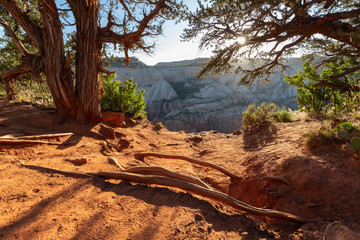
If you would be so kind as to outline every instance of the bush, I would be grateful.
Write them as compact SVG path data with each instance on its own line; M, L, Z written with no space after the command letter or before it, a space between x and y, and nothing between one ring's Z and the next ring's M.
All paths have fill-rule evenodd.
M284 109L281 110L277 112L275 112L273 116L274 116L275 121L280 122L292 122L293 120L293 118L292 113Z
M115 74L109 76L103 75L103 85L105 93L101 100L101 106L103 110L109 110L113 111L120 112L127 114L134 118L146 118L145 105L146 104L143 95L145 91L144 89L137 91L137 84L133 84L133 79L129 79L123 83L119 81L114 80L116 76Z
M342 123L338 124L338 125L336 129L338 132L342 130L350 133L355 131L358 130L358 127L353 125L351 122L346 122Z
M267 124L273 121L273 115L277 108L277 106L273 103L267 104L263 103L259 106L254 105L256 104L250 104L247 109L248 110L244 111L242 119L243 121L243 128L245 129L249 129L260 126L266 124Z

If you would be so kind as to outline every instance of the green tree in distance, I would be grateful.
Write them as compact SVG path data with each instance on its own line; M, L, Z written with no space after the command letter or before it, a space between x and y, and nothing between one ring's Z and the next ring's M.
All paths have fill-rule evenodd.
M182 18L185 8L181 0L111 0L107 1L95 0L68 0L61 2L53 0L31 0L27 1L15 0L0 0L1 7L5 10L8 17L13 19L22 29L26 34L26 42L36 49L36 52L32 52L23 44L24 40L20 38L9 23L4 19L0 19L1 23L21 54L20 64L0 74L4 82L30 72L42 73L45 77L61 119L72 118L82 122L92 121L97 123L101 118L100 100L103 92L102 83L102 73L111 73L102 67L103 47L110 43L125 54L126 60L130 60L128 53L132 51L138 51L151 52L154 45L148 42L149 38L157 36L162 33L162 26L165 20ZM67 24L75 27L75 33L72 37L74 55L67 51L64 43L66 34L64 28ZM40 18L35 20L32 16L39 13ZM71 19L65 17L72 15Z
M187 41L201 36L200 49L212 48L214 55L198 75L225 73L232 71L235 66L235 72L243 74L239 84L251 84L256 80L269 80L269 76L277 66L283 70L287 69L285 58L297 52L301 52L306 55L315 57L322 63L335 59L340 60L346 57L360 58L360 2L356 0L291 0L287 1L281 0L207 0L198 2L198 7L196 11L188 14L189 26L184 32L182 37ZM336 79L347 74L360 70L360 64L328 77ZM251 64L246 66L241 64L240 59L251 59Z

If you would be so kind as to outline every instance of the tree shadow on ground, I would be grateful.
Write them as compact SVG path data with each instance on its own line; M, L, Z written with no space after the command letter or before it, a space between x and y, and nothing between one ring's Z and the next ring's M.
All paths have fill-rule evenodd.
M258 149L263 147L272 142L276 139L277 132L277 128L274 124L268 123L270 124L264 124L255 128L253 128L249 130L245 130L243 135L244 145L244 149L250 151L254 151Z
M78 193L85 190L88 184L94 180L90 179L79 179L79 180L70 185L54 194L48 197L43 199L31 207L30 209L23 212L21 217L14 221L6 225L0 227L0 238L2 239L13 238L11 237L25 239L36 238L35 235L41 233L36 229L37 227L36 221L41 219L44 215L51 211L53 207L67 201L71 199ZM24 229L25 228L26 230L21 231L21 237L19 234L19 229ZM56 222L52 222L53 225L57 224ZM51 228L50 224L47 228Z
M265 223L258 221L246 214L241 214L227 213L226 209L223 205L209 202L200 198L198 198L189 193L177 192L167 188L135 184L126 181L122 181L119 183L106 182L98 186L103 192L112 192L118 195L132 197L143 201L149 204L156 206L179 207L179 206L196 210L198 210L205 221L211 224L213 230L226 232L237 231L245 231L249 233L249 239L265 238L267 239L273 234L267 229L271 229L271 226L264 227ZM282 236L289 236L301 225L292 223L279 221L277 226L285 226L288 232L282 233ZM137 235L142 236L139 232ZM196 215L195 217L194 222L196 221ZM146 226L143 230L146 231Z

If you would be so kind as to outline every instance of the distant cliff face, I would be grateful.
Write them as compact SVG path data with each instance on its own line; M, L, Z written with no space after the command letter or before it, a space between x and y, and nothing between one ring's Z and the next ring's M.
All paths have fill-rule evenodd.
M147 104L148 120L155 122L162 122L169 130L192 132L211 130L216 130L226 133L230 133L240 128L242 124L242 114L250 103L273 102L280 106L288 107L294 109L297 107L295 88L288 85L283 79L285 74L294 75L298 69L302 69L301 63L293 61L291 62L293 70L284 73L276 72L271 76L272 82L265 85L254 85L250 87L236 87L239 76L234 75L214 77L205 79L197 79L196 74L201 70L201 65L196 60L171 63L162 63L155 66L142 66L132 69L133 68L117 67L116 69L117 79L122 81L131 78L138 84L138 89L143 88L146 90L145 97Z

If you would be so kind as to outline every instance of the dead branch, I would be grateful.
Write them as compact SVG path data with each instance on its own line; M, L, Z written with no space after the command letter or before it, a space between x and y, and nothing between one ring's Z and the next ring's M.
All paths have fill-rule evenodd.
M29 140L23 139L25 140L19 139L0 139L0 144L43 144L56 145L60 145L61 143L50 142L46 141L34 140Z
M177 188L203 196L213 200L215 200L231 206L236 209L245 211L255 215L274 218L283 219L289 221L300 223L306 223L308 220L302 217L287 213L274 210L258 208L247 204L240 201L236 199L230 197L223 193L213 190L202 187L191 183L165 177L161 176L149 175L149 176L138 174L122 172L108 172L86 173L66 171L44 167L33 165L28 165L17 159L22 165L24 167L41 171L63 174L64 175L76 177L100 177L106 179L113 179L124 180L138 183L153 184Z
M27 50L24 46L20 40L17 36L16 34L9 25L4 19L0 17L0 23L5 29L9 35L12 39L14 43L19 51L23 56L29 54Z
M63 133L49 134L36 135L28 136L20 136L13 139L34 139L32 140L38 139L42 139L55 138L59 137L70 136L74 135L74 133L70 133L71 132L67 133Z
M258 180L263 180L278 181L282 182L288 185L293 188L295 188L291 181L287 178L284 176L262 176L264 177L259 177L255 179Z
M207 185L207 184L195 177L183 174L177 173L161 167L155 166L149 166L151 167L143 166L145 167L139 166L141 167L135 167L126 169L124 172L148 175L155 175L167 177L174 179L176 179L198 185L208 189L211 189L211 187Z
M199 179L195 177L187 175L174 172L162 167L154 166L146 166L134 167L126 169L121 165L119 163L115 157L111 156L107 158L109 162L115 165L123 172L134 173L148 175L156 175L163 176L180 180L189 182L195 184L199 185L206 188L211 189L208 185Z
M121 171L125 171L125 168L121 165L119 163L115 157L111 156L108 157L108 162L117 166Z
M241 178L239 176L231 172L216 164L211 163L194 159L188 157L176 155L169 155L153 153L136 153L135 156L135 158L142 158L151 156L154 157L162 158L179 159L183 160L196 164L212 168L217 170L232 178L239 179L237 178Z

